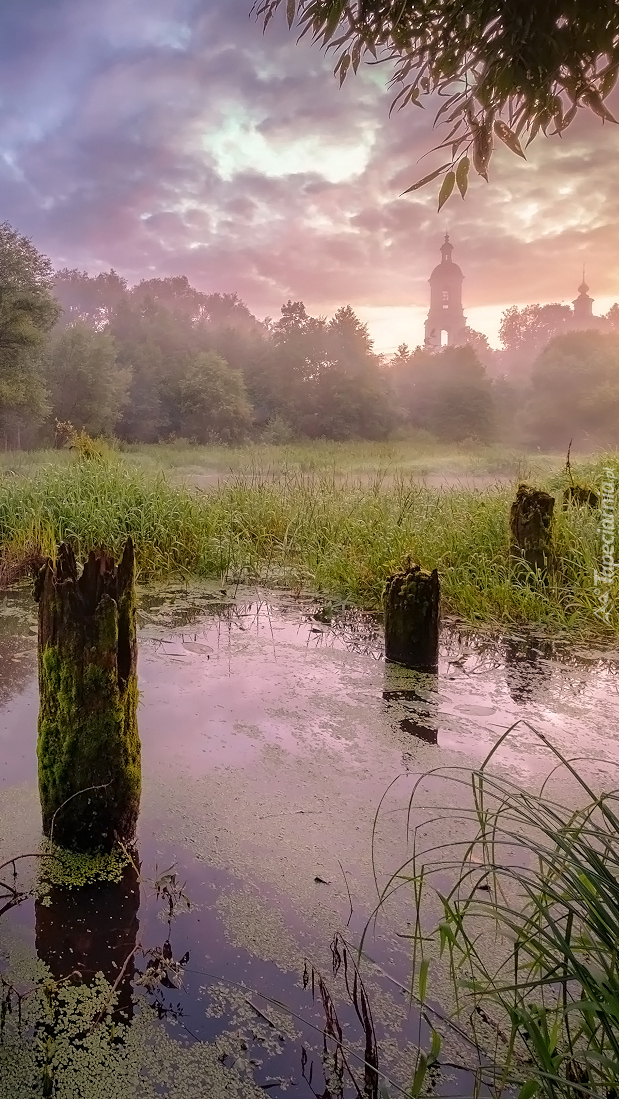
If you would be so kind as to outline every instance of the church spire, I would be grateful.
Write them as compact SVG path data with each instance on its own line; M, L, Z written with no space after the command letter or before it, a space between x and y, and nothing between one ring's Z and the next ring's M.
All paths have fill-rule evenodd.
M590 326L593 315L592 309L593 305L593 299L588 295L589 288L585 279L585 267L583 263L583 271L582 282L578 289L579 297L573 301L573 309L574 321L578 326L586 328Z
M449 233L446 231L444 243L441 247L442 262L444 263L451 262L453 247L450 242Z

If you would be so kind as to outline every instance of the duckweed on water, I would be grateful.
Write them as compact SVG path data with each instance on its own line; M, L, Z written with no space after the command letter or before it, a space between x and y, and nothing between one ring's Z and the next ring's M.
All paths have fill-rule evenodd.
M3 1041L0 1047L0 1077L3 1095L15 1099L52 1096L56 1099L205 1099L255 1099L265 1094L249 1080L228 1069L221 1062L221 1052L217 1044L198 1043L189 1045L176 1040L158 1023L154 1014L143 1004L137 1002L135 1016L130 1026L113 1022L110 1015L116 1003L113 989L99 974L90 985L58 985L49 977L22 1001L21 1018L16 1010L5 1016Z
M40 884L46 887L54 885L69 888L79 888L97 882L121 882L124 869L130 861L130 854L117 847L109 853L77 853L46 841L42 848L42 853L54 857L41 859Z

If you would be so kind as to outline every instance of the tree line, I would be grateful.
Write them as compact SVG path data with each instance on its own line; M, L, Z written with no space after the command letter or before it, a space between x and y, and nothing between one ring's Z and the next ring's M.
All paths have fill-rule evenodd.
M466 345L435 350L402 346L390 359L376 354L367 329L349 305L342 305L330 319L310 316L302 302L287 301L277 319L258 320L236 294L202 293L183 276L147 279L132 287L113 270L93 276L79 270L53 270L50 261L6 222L0 226L0 431L6 447L48 445L54 441L56 423L68 423L93 435L143 443L179 439L230 444L256 439L278 443L298 438L379 439L418 428L450 442L515 437L531 443L561 445L580 430L619 443L619 341L609 313L608 331L553 334L541 341L530 312L555 308L534 306L504 315L504 345L522 360L518 371L506 374L482 335L468 331Z

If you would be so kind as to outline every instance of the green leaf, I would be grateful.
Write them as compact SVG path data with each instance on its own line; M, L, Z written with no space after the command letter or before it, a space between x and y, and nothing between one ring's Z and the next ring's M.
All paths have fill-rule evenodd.
M524 1083L519 1092L517 1099L530 1099L538 1091L539 1085L537 1080L529 1080Z
M456 173L456 183L463 199L464 199L468 186L468 177L470 166L470 161L467 155L458 162Z
M425 1078L427 1069L427 1059L423 1053L419 1053L419 1059L410 1090L411 1099L417 1099L421 1092Z
M345 79L351 63L350 54L346 53L341 56L335 70L335 74L339 71L339 84L341 88Z
M438 203L438 213L452 194L455 185L456 175L454 171L449 171L444 178L439 194Z
M593 89L588 89L582 96L583 102L599 117L606 121L617 123L617 121L605 105L601 97L597 91Z
M296 12L296 0L287 0L287 20L289 29L292 28Z
M429 959L426 958L421 961L419 976L419 998L422 1003L425 1001L427 986L427 979L429 967Z
M440 1052L442 1044L442 1040L440 1034L432 1029L431 1047L427 1065L432 1065L437 1062Z
M435 179L439 175L449 167L449 162L447 162L426 176L404 191L402 195L407 194L416 190Z
M346 4L346 0L332 0L332 7L325 22L324 29L322 36L322 43L325 47L335 32L343 15Z
M494 122L494 131L497 137L506 144L509 149L521 158L526 159L526 157L519 140L515 133L507 126L505 122L499 119Z

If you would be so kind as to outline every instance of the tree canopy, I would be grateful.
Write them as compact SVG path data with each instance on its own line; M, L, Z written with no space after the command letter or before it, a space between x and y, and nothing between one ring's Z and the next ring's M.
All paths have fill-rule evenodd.
M434 120L445 124L444 138L435 148L446 153L443 164L407 189L411 191L442 175L439 209L457 187L464 198L470 166L486 181L495 138L524 159L524 148L539 134L563 134L583 108L603 121L615 121L605 102L619 75L619 5L613 0L500 0L345 0L257 0L253 7L265 28L279 10L285 13L289 25L336 55L335 73L341 84L351 71L356 73L362 61L393 63L391 85L396 91L393 107L433 105L440 99Z

